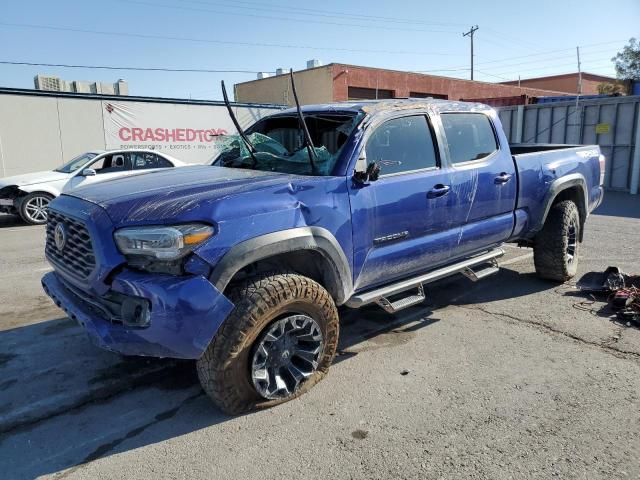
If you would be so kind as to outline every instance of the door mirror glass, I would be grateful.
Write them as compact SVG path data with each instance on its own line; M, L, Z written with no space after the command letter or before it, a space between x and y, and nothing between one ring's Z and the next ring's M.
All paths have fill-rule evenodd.
M86 168L81 172L81 176L87 177L96 175L96 170L95 170L91 168Z
M359 183L364 184L378 180L380 173L380 165L376 162L372 162L367 165L366 169L358 171L357 169L354 175L354 180Z

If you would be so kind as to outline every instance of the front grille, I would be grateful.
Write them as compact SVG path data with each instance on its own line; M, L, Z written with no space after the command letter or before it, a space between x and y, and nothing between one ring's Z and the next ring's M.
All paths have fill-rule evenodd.
M48 258L55 266L64 270L68 273L82 279L87 279L95 267L95 259L90 235L87 229L83 223L53 210L49 209L46 231L46 242L45 251ZM63 248L59 249L56 245L55 240L55 228L59 223L63 224L66 234L66 241Z

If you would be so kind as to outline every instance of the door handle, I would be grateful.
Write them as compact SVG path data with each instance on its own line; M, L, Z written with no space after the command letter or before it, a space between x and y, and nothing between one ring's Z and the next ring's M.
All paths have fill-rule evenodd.
M437 198L445 195L450 191L450 187L449 185L437 184L428 192L427 193L427 198Z
M495 177L494 182L494 183L499 184L503 184L508 182L512 177L512 175L505 172L502 172L501 174Z

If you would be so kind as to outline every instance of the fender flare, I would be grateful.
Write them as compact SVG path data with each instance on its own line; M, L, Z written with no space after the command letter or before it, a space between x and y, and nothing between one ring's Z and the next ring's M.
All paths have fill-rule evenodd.
M246 240L232 247L215 266L209 278L219 291L223 292L235 274L244 267L261 260L281 254L295 251L308 250L320 253L330 267L329 271L325 272L326 278L331 284L326 287L333 293L336 304L341 305L352 295L353 291L350 266L345 254L334 236L326 229L312 226L295 228L263 235Z
M556 197L564 191L577 186L582 193L577 205L581 218L582 222L586 221L589 212L588 205L588 201L589 197L587 187L587 183L583 175L579 173L573 173L554 180L550 185L543 202L544 207L543 214L539 219L532 224L531 232L536 233L542 229ZM581 237L583 230L581 227Z

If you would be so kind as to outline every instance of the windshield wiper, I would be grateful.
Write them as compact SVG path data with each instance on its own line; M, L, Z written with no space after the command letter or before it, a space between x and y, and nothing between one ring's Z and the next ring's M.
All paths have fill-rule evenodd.
M255 156L256 149L250 141L240 126L238 121L231 107L228 97L225 85L224 80L221 80L221 85L223 97L226 107L233 123L239 135L245 144L248 149L252 159L252 167L256 167L257 163L257 160Z
M293 94L297 109L299 120L300 127L303 131L305 140L305 145L308 151L309 157L312 173L316 173L316 167L317 155L308 129L304 118L298 98L294 80L293 69L290 69L290 76Z

